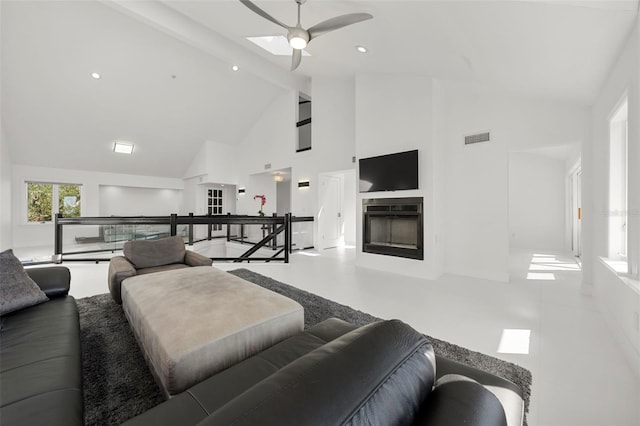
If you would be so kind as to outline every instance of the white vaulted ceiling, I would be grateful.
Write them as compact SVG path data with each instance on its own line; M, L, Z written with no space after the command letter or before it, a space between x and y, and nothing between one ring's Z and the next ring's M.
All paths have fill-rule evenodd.
M2 1L2 119L13 163L145 175L181 177L205 140L237 144L273 100L289 88L308 87L309 80L318 75L352 76L358 73L424 74L443 79L470 81L518 95L590 105L637 17L638 1L482 1L400 1L396 0L356 1L309 0L302 6L302 25L309 26L334 16L354 12L369 12L375 18L325 35L311 43L299 69L289 74L290 58L270 55L245 39L249 36L283 34L281 29L251 12L237 0L109 1ZM255 1L258 5L281 21L294 24L296 8L294 0ZM136 146L135 156L125 158L111 154L112 142L119 139L132 141ZM365 45L370 51L365 55L355 52L355 45ZM90 77L93 71L101 73L99 81ZM237 63L241 70L233 73L231 66Z
M248 126L258 118L282 89L250 73L232 71L231 65L98 2L86 1L60 2L6 2L2 1L2 123L11 146L13 163L76 169L158 176L181 177L205 140L236 143L243 137ZM112 151L114 139L135 143L134 156L113 155ZM102 77L96 80L91 77L91 72L98 72Z

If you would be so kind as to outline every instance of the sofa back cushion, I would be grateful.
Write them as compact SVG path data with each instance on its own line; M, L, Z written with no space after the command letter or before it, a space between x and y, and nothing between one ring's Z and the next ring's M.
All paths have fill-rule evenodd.
M124 244L123 251L125 257L133 264L136 269L148 268L179 263L183 263L186 250L182 237L178 236L171 237L154 240L138 240L128 241Z
M234 424L241 425L280 425L285 424L308 425L376 424L381 425L411 424L433 386L435 374L435 358L431 346L423 336L402 322L394 320L366 325L344 335L297 359L227 403L200 423L200 425Z

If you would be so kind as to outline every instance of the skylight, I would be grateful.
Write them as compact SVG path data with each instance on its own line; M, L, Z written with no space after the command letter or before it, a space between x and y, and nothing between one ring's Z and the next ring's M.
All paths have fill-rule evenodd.
M251 37L247 37L247 39L263 49L274 55L283 56L291 56L293 50L288 41L287 38L281 35L276 36L267 36ZM302 56L311 56L306 50L302 50Z

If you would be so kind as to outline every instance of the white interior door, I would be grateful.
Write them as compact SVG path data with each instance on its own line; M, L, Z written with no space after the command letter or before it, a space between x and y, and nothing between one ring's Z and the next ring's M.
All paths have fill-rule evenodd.
M324 249L338 246L342 238L342 222L341 199L341 182L340 178L333 176L321 176L320 181L320 210L318 218L318 223L319 237L321 249Z

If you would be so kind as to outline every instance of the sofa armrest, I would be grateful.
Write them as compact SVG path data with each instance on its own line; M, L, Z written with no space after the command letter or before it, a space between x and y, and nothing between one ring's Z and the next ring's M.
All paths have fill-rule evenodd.
M448 376L464 376L478 383L497 397L501 404L507 419L507 424L519 426L523 424L525 407L524 400L524 395L519 386L508 380L498 376L460 363L440 356L436 356L437 374L438 379Z
M503 407L497 397L489 390L474 380L467 377L455 374L451 374L442 377L437 381L432 391L421 408L420 412L413 425L418 426L443 426L458 425L481 426L507 426L508 424Z
M187 250L185 254L184 263L190 266L211 266L213 260L203 255L193 251Z
M121 293L121 285L123 280L137 274L135 267L123 256L113 256L110 261L108 272L108 286L113 299L119 304L122 304Z
M67 295L70 289L70 282L71 278L69 269L62 266L55 266L53 267L37 267L24 269L27 273L36 283L46 295L47 297L51 298L62 297Z

